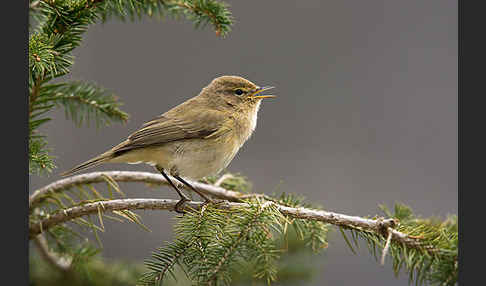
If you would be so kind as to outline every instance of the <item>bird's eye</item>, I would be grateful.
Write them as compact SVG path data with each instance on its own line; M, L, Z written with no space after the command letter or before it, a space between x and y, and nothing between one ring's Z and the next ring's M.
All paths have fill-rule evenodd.
M241 89L236 89L235 92L236 95L242 95L243 94L243 90Z

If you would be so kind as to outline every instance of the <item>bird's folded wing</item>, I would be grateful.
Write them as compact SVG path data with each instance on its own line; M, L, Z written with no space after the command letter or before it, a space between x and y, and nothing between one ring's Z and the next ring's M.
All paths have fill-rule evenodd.
M199 112L187 111L183 114L180 114L176 117L166 113L160 116L155 119L144 124L142 128L130 135L123 145L115 147L115 152L126 151L139 148L158 145L173 141L188 139L211 137L219 136L229 130L225 118L225 114L219 111L209 111Z

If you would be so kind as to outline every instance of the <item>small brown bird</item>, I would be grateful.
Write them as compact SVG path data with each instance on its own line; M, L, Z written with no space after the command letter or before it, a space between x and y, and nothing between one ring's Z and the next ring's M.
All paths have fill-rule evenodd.
M179 195L180 199L175 208L176 212L183 212L179 209L188 199L169 178L166 173L168 173L204 198L206 203L211 200L184 180L181 176L197 180L207 176L216 174L228 166L240 148L251 135L256 127L257 115L262 99L276 96L270 95L261 95L261 93L274 87L260 87L242 77L234 76L222 76L215 79L196 96L175 107L143 125L140 129L130 135L128 139L102 154L77 166L61 175L66 176L85 169L109 162L134 164L145 163L154 166L167 180Z

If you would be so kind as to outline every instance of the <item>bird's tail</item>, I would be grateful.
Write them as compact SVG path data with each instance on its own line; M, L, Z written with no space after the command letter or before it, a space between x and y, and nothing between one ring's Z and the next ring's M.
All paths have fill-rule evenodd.
M111 152L107 152L103 154L102 154L83 163L77 166L70 170L64 172L59 175L63 176L67 176L80 171L83 170L93 167L97 166L113 158L113 153Z

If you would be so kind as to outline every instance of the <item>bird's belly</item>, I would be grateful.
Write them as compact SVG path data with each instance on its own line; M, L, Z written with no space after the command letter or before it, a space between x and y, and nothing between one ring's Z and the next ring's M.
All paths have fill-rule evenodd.
M215 175L227 167L236 154L239 148L238 144L228 144L220 140L189 140L191 141L181 142L176 148L177 150L166 168L171 172L176 172L183 177L198 179L211 175Z
M169 173L173 175L177 174L183 177L191 178L196 180L211 175L215 175L227 167L239 150L240 146L237 141L232 141L230 136L216 139L193 139L171 142L155 147L151 147L134 150L112 160L110 162L124 162L132 164L145 163L155 166L156 165L161 167Z

